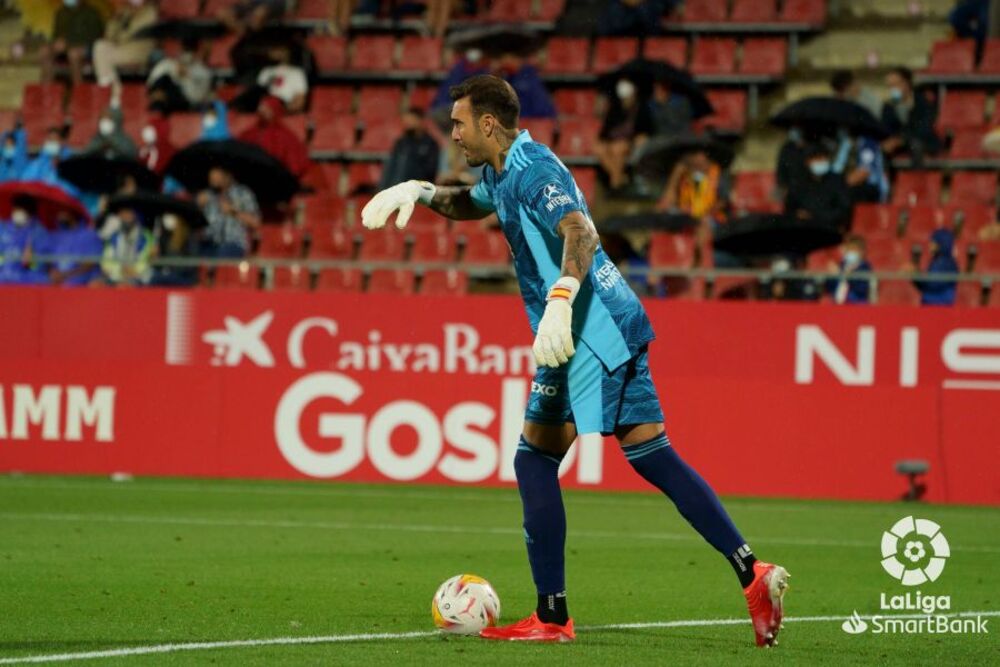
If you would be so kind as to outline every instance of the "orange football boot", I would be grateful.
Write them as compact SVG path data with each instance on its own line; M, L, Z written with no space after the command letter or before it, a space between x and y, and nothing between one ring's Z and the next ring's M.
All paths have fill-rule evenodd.
M759 561L754 562L754 581L745 588L744 592L752 622L758 647L768 647L777 645L777 635L780 629L783 616L783 597L788 587L789 574L783 567Z
M565 625L540 622L536 612L527 618L510 625L499 627L487 627L479 633L482 638L496 640L555 642L569 642L575 639L573 620L569 619Z

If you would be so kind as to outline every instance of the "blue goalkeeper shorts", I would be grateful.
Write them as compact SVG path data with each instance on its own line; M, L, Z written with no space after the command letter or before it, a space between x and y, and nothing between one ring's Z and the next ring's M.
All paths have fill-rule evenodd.
M532 384L525 417L527 422L558 425L573 421L579 433L600 433L611 436L617 426L624 425L662 422L664 418L655 387L649 370L647 346L643 346L630 360L610 373L586 345L580 342L569 363L557 368L541 367L537 371Z

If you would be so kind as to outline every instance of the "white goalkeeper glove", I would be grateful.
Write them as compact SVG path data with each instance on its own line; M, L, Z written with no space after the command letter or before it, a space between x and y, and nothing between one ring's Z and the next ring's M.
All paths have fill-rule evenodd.
M575 352L572 336L572 304L580 287L580 283L576 278L565 276L557 280L550 289L546 299L547 305L538 326L533 348L536 365L555 368L568 362Z
M384 227L389 217L394 212L399 210L395 222L397 229L403 229L411 216L416 202L428 206L433 199L436 189L434 185L426 181L409 180L391 187L376 194L362 210L362 224L369 229L378 229Z

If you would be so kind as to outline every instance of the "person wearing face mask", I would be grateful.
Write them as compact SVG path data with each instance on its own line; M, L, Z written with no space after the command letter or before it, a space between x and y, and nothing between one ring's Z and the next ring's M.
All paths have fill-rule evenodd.
M29 162L27 147L27 136L25 130L19 124L14 129L0 135L0 177L0 182L12 181L22 179Z
M86 153L99 153L109 157L119 157L135 159L138 155L138 150L134 142L125 132L123 126L123 116L119 106L112 104L101 114L98 123L98 130L81 152Z
M439 146L426 130L424 112L421 108L412 107L402 116L404 133L395 143L385 165L378 189L385 189L393 185L410 180L420 180L434 182L436 178L439 159Z
M59 255L89 257L102 257L104 245L97 232L89 225L74 215L63 213L60 217L58 228L51 233L50 254ZM73 260L59 260L49 270L49 278L52 284L67 286L87 286L100 277L100 269L97 263Z
M823 225L831 228L843 230L849 224L852 210L850 196L844 176L832 170L830 152L824 145L814 145L807 148L806 156L807 176L793 181L786 195L785 202L785 214L806 223Z
M176 149L170 140L170 126L169 119L165 117L155 117L141 131L142 144L139 149L139 160L149 169L161 175L174 154Z
M304 110L309 88L306 73L301 67L291 64L291 50L286 46L276 46L269 49L269 58L273 64L262 69L257 76L255 88L259 89L261 95L269 95L281 100L289 113L298 113Z
M937 108L922 94L917 94L914 89L912 73L906 68L901 67L892 69L886 76L886 84L889 90L889 98L882 106L881 120L891 135L882 142L882 147L887 156L909 154L915 162L921 161L924 156L937 154L941 147L941 141L934 130L937 117Z
M50 81L54 78L56 61L65 58L69 65L71 78L74 85L83 81L83 65L94 43L103 35L104 23L100 13L85 0L64 0L54 17L52 31L52 41L44 45L40 52L40 61L43 81Z
M27 164L22 176L22 180L29 181L40 181L56 185L75 197L79 197L79 191L76 187L60 178L58 174L58 163L72 154L72 150L63 144L63 130L58 127L51 127L46 131L46 136L38 155Z
M123 209L118 212L119 227L105 243L100 267L102 275L99 281L109 285L126 286L135 286L148 284L152 275L151 260L155 257L156 243L152 233L143 227L138 213L131 209Z
M729 177L708 155L704 150L689 153L674 166L657 206L656 211L668 213L683 213L697 220L696 234L700 243L710 239L719 225L725 223L726 209L730 191ZM736 256L715 250L715 266L733 268L743 265Z
M260 208L256 197L250 189L236 181L231 173L219 167L210 169L208 176L208 188L198 194L197 201L208 222L203 244L200 252L203 256L226 258L236 258L243 257L248 253L250 245L249 232L256 229L261 225Z
M153 68L146 79L147 96L151 110L165 114L201 109L209 103L212 95L213 74L200 55L202 45L197 39L189 38L182 41L182 51L179 56L163 58Z
M960 269L954 255L954 234L950 229L939 228L932 233L928 248L930 259L925 270L927 274L959 274ZM915 279L914 284L921 293L921 305L953 305L956 297L956 283L952 281L934 281Z
M219 141L232 139L228 123L228 109L226 103L216 98L208 109L203 113L201 121L202 128L200 140L205 141Z
M615 191L624 188L629 182L627 167L628 160L634 149L642 145L655 129L649 105L639 98L638 91L634 83L625 77L616 82L613 95L609 99L608 110L601 129L597 149L597 157L608 178L610 188Z
M308 154L308 149L302 140L282 122L285 111L283 103L277 98L266 96L259 104L257 113L258 122L239 135L238 139L258 146L280 161L295 175L300 177L306 173L312 164Z
M47 284L49 280L46 270L34 260L35 255L50 255L50 237L47 231L37 218L35 201L29 197L15 196L12 202L9 219L0 222L0 284Z
M158 11L155 3L151 0L128 0L119 6L118 10L106 25L103 38L94 43L92 56L95 75L99 85L108 86L120 83L118 68L124 66L145 66L155 46L154 40L135 38L136 34L157 21Z
M858 278L852 279L851 274L856 273L871 272L873 268L865 256L866 248L865 239L859 235L850 235L845 241L842 247L842 258L839 263L829 262L827 269L830 274L837 274L837 278L831 278L826 281L826 289L836 304L866 304L870 302L870 280Z

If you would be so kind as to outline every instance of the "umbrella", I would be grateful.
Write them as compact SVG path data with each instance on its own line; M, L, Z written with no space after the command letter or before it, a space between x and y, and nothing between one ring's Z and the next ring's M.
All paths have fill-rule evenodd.
M132 209L139 213L146 224L151 224L154 219L165 214L173 214L183 219L191 229L206 227L208 223L202 212L194 202L155 192L137 192L129 195L120 195L110 199L107 205L107 211L111 213L126 209Z
M74 155L60 161L58 165L58 173L61 178L84 191L106 194L116 192L126 177L134 178L139 189L158 190L160 185L160 177L140 162L132 158L117 156L109 157L100 152Z
M453 49L463 51L471 49L478 49L489 55L501 55L507 53L529 55L539 50L542 45L541 35L537 32L519 25L513 24L471 28L452 33L447 40L447 45Z
M705 151L711 160L723 168L728 167L734 156L732 149L725 144L704 136L687 135L676 137L657 137L649 140L642 147L636 162L636 167L639 172L650 178L665 178L669 176L677 162L686 155L698 151Z
M629 215L615 216L604 220L597 225L599 233L610 233L639 230L652 230L657 231L680 232L693 228L698 222L689 215L682 213L642 213Z
M200 21L180 19L159 21L136 32L132 39L140 40L144 39L159 40L206 40L221 37L228 31L222 23L214 21Z
M675 67L663 61L654 61L638 58L626 63L619 68L598 78L598 86L613 95L617 81L624 78L630 80L635 84L640 97L647 97L651 94L654 83L662 83L668 85L672 91L687 97L691 105L693 118L698 118L712 114L713 108L702 88L687 71Z
M176 153L167 166L166 173L174 177L190 192L196 192L207 188L209 171L216 166L232 173L236 180L252 190L261 204L270 204L287 201L299 190L299 182L283 163L256 145L236 140L219 141L200 141Z
M0 218L9 219L13 208L13 200L18 197L28 197L36 201L38 218L49 228L55 228L58 214L64 212L86 220L89 224L90 216L84 204L71 195L65 190L51 183L39 181L8 181L0 185Z
M750 214L720 226L716 231L713 241L714 248L743 256L763 256L781 254L806 254L812 251L837 245L841 241L842 235L836 228L807 221L799 220L789 216L773 214Z
M835 135L839 129L844 129L853 134L866 136L881 140L889 135L884 125L866 108L854 102L834 97L809 97L790 104L771 118L771 123L780 127L799 126L818 135Z

